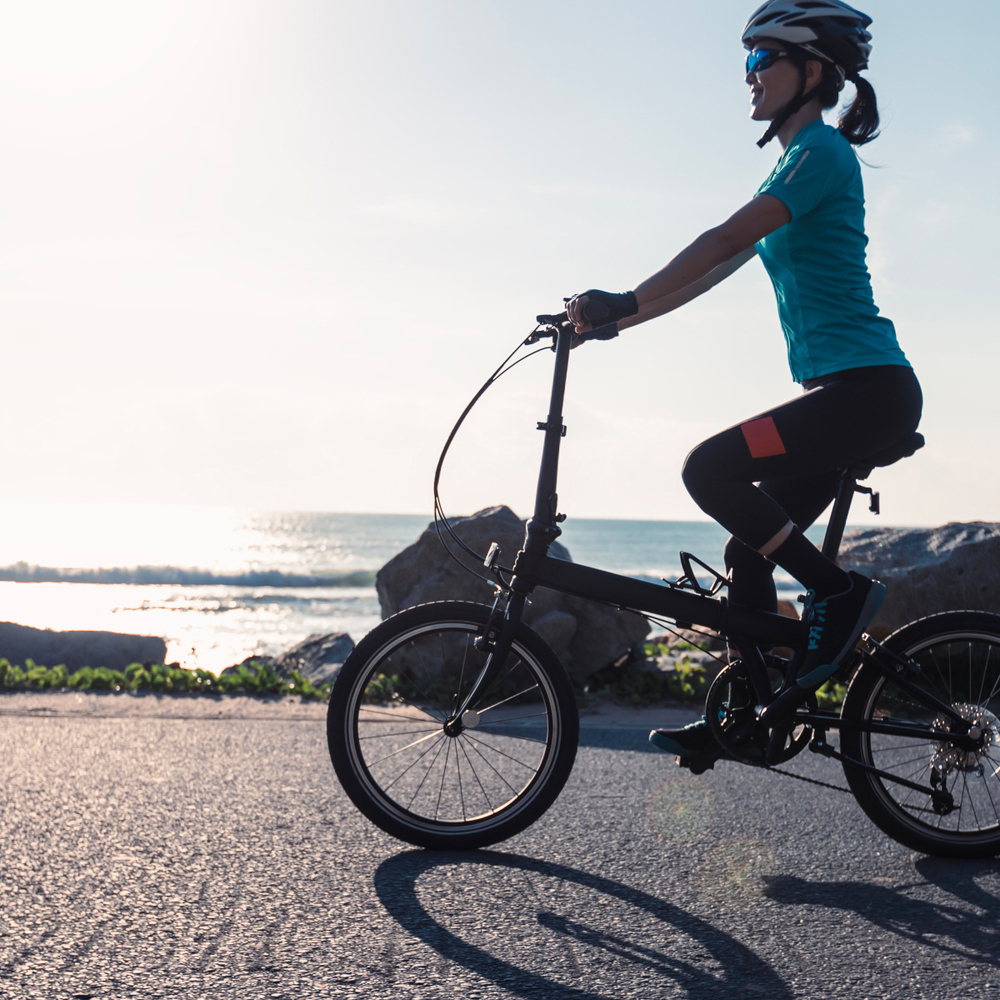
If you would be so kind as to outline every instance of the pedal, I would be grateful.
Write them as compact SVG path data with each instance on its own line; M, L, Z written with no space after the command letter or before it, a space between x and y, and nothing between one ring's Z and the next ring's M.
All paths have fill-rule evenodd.
M688 764L684 764L679 757L675 759L678 765L687 768L694 775L698 775L714 768L716 762L726 756L724 750L718 746L713 746L702 751L693 757Z

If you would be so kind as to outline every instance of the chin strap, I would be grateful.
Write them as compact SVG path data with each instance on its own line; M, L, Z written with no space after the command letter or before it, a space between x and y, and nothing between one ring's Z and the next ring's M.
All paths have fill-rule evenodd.
M789 118L809 102L821 90L819 85L807 93L802 93L794 99L774 118L766 131L757 142L758 147L762 148L774 137Z

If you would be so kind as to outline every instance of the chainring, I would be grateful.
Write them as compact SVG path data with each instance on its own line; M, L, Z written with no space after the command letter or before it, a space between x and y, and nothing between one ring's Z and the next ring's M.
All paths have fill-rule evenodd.
M730 757L752 766L764 766L782 763L794 757L807 746L812 736L812 727L791 725L783 740L783 747L768 760L768 745L772 738L772 732L761 727L756 720L756 694L742 661L737 660L723 668L712 683L706 697L706 719L715 739ZM774 690L780 688L784 672L785 661L771 656L765 657ZM816 698L811 694L806 705L811 710L816 708Z

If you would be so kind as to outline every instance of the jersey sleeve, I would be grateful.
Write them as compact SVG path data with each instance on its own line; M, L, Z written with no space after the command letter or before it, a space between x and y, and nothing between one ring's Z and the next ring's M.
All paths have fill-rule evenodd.
M790 211L794 221L812 210L844 184L843 165L830 145L813 143L797 148L759 190L757 194L768 194L781 200Z

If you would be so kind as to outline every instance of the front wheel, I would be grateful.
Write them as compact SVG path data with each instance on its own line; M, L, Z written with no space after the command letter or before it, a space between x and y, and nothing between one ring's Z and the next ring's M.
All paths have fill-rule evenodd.
M991 857L1000 851L1000 615L966 611L943 613L915 621L894 633L883 644L896 655L913 662L918 671L906 673L910 680L952 708L982 733L976 749L963 748L948 739L949 720L942 712L924 704L867 661L854 676L841 715L845 722L892 721L942 733L939 738L880 735L847 726L841 731L841 748L848 757L924 786L951 792L955 807L950 811L936 811L931 796L845 763L844 770L853 794L870 819L894 840L926 854L956 857Z
M386 620L360 642L340 670L330 700L327 729L329 750L338 779L356 806L374 823L395 837L422 847L464 849L482 847L510 837L538 819L557 797L573 767L579 734L578 712L569 679L554 653L541 638L523 623L517 628L511 650L495 682L457 723L449 722L479 674L484 657L474 646L490 615L490 608L470 603L444 602L413 607Z

